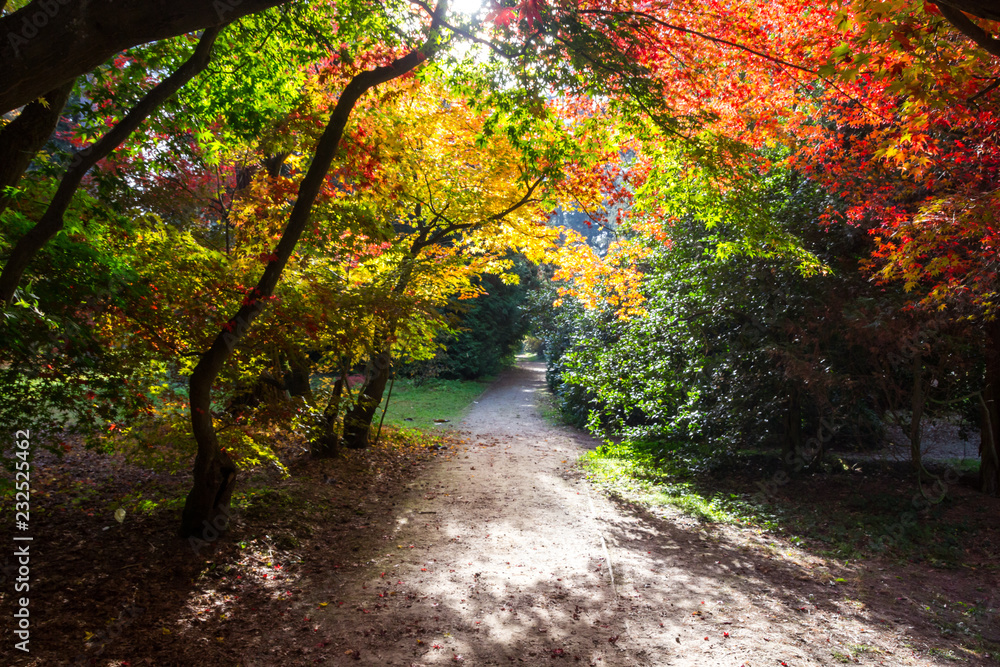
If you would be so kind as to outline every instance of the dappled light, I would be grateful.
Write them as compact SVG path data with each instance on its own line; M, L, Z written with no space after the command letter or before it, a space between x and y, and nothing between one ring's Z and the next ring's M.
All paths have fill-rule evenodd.
M10 665L545 665L713 667L994 664L1000 659L1000 103L1000 9L983 0L179 0L159 2L19 0L0 5L0 476L2 655Z

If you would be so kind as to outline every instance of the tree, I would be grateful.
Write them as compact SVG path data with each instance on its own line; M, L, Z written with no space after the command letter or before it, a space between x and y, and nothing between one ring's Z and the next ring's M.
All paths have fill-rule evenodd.
M634 187L629 211L608 254L593 263L606 265L596 276L590 265L555 275L573 281L561 291L586 307L570 317L565 340L550 349L550 370L558 372L566 412L589 413L589 428L602 435L648 444L662 452L697 445L718 454L735 447L772 444L780 440L793 456L801 449L803 430L818 423L821 408L828 406L837 371L816 358L821 355L829 359L831 344L814 354L805 333L823 305L812 305L832 284L818 258L802 250L802 236L824 201L820 192L792 174L778 170L746 181L739 187L723 188L710 170L698 171L686 166L680 154L656 153L656 173L629 178ZM627 287L602 278L605 271L615 271L622 256L615 246L635 248L628 255L642 257ZM648 156L638 144L630 167L640 172ZM627 302L620 298L623 292L632 294Z
M916 296L913 304L928 311L949 309L957 326L968 317L979 322L981 346L986 360L982 399L982 489L995 495L1000 489L1000 470L995 465L998 422L993 418L991 398L1000 382L997 360L996 247L992 200L998 183L995 96L995 59L995 48L985 30L953 8L965 3L910 4L858 2L844 9L845 38L821 72L838 78L853 93L854 101L839 101L827 92L819 97L825 120L806 133L812 138L794 159L800 167L837 192L847 203L846 222L870 230L876 245L869 268L880 281L897 281ZM995 13L983 6L964 8L984 18L995 18ZM953 27L973 38L971 42L954 34Z
M183 512L181 529L182 535L193 536L202 532L205 526L227 512L236 477L236 469L230 457L220 449L214 427L211 406L212 385L239 339L264 308L308 223L313 204L325 180L354 106L365 93L381 84L403 75L421 63L438 48L439 30L438 20L447 6L440 3L434 13L429 36L422 46L392 60L387 64L363 71L353 76L342 92L314 152L312 161L298 189L296 200L276 249L252 292L200 358L189 380L192 429L198 448L194 469L194 482Z
M49 139L55 127L75 84L70 81L27 105L16 118L0 130L0 155L5 156L0 172L0 214L9 205L10 199L6 189L15 187L33 159Z
M345 88L337 102L332 119L318 145L320 149L298 187L290 220L275 251L261 253L268 265L255 290L246 292L242 306L233 317L226 319L225 330L217 335L194 369L191 379L190 394L192 413L192 430L199 447L195 470L196 483L185 512L184 531L189 533L197 529L199 520L204 522L223 509L227 501L235 471L229 458L221 449L214 434L211 407L212 386L236 341L260 311L265 299L269 300L305 226L314 199L323 188L332 185L326 177L326 164L335 152L349 112L357 98L370 88L409 69L431 52L441 47L439 42L428 43L423 50L404 54L400 52L385 15L366 14L364 3L344 7L344 15L352 29L352 38L357 38L357 43L348 48L342 43L339 51L326 44L329 61L341 57L344 64L332 80L343 80ZM199 129L196 142L180 140L186 130L182 120L191 117L197 96L190 96L154 118L159 132L153 135L153 147L126 154L129 159L111 162L112 167L152 164L157 156L164 155L163 145L155 142L169 141L183 152L197 158L200 151L205 154L204 164L210 166L214 163L208 156L213 140L210 133L207 140L202 139L204 127ZM95 78L97 82L113 80L115 93L106 95L99 90L94 99L100 101L100 108L113 97L128 99L136 89L135 82L140 80L118 72L133 72L118 60ZM66 212L76 188L70 186L72 181L81 182L86 169L77 169L69 174L67 185L53 207L52 221L58 224L46 224L36 238L28 237L38 247L62 226L62 217L56 214L60 208ZM522 99L512 93L515 104L505 107L515 120L506 134L519 149L527 147L530 143L515 138L533 125L527 108L536 102L532 99ZM197 230L188 240L202 236L209 239L213 227L224 227L227 238L226 249L229 250L228 235L230 231L229 204L219 195L219 207L206 218L205 230ZM460 231L461 226L441 234L442 229L434 229L434 223L418 223L415 242L420 250L446 238L451 232ZM120 140L129 137L127 126L135 127L133 119L150 117L146 112L133 116L123 111L117 121L119 130L111 130L116 141L99 142L102 148L112 149L122 144ZM287 147L266 140L268 157L261 162L271 165L267 171L273 176L282 170L281 164L288 154ZM244 188L251 169L244 166L229 172L225 189L231 205L233 195ZM18 252L9 263L7 284L14 285L30 259L29 253ZM136 15L128 14L121 24L106 32L110 40L125 39L122 35L135 35L129 22ZM149 346L169 351L172 343L161 336L149 336ZM209 283L219 280L212 276L217 259L206 253L204 265ZM152 293L158 291L155 284L149 284L147 293L137 297L146 301L152 310L159 298ZM98 172L90 184L101 190L114 180ZM124 57L139 63L146 52L144 47ZM435 258L458 256L446 243L444 255L435 250ZM147 202L155 189L144 185L139 195ZM223 104L208 108L227 116L226 111L236 106ZM34 80L44 82L49 75L39 66ZM169 127L176 119L174 135L160 133L159 128ZM82 58L76 58L74 67L87 67L87 62ZM24 85L30 79L15 73L15 80ZM152 70L161 72L166 61L160 60ZM211 87L202 87L200 93L211 98ZM413 261L401 263L403 277ZM151 29L165 29L162 23L151 22ZM408 278L396 284L404 293ZM153 53L162 46L159 41L149 47ZM434 12L439 22L443 17L443 10ZM460 266L461 262L450 260L445 265ZM86 36L73 45L94 40ZM534 159L546 157L536 152L530 156ZM448 215L434 221L448 223ZM50 22L54 29L59 27L60 20ZM218 318L213 314L204 319L209 322ZM18 20L24 19L26 14L15 14ZM117 43L108 48L117 49L122 45ZM230 126L235 115L228 114ZM196 261L203 261L198 256L199 250L195 252ZM187 340L196 340L189 332ZM488 241L482 241L483 247L489 246ZM119 95L123 91L129 91L126 96ZM489 262L479 262L483 268Z
M349 447L367 447L369 428L390 374L394 348L400 348L399 328L422 302L439 308L447 302L439 299L460 290L472 293L471 280L481 273L504 273L512 266L507 253L520 250L536 258L551 244L552 234L545 227L540 205L546 196L546 181L559 178L558 156L564 151L565 134L560 133L555 118L542 119L536 126L535 152L550 157L536 162L525 158L500 127L487 129L488 114L474 109L460 98L449 97L434 85L408 81L371 108L354 134L364 173L347 172L342 177L346 183L359 183L356 196L378 202L377 208L389 211L394 229L389 248L376 259L384 266L377 274L385 277L387 299L397 304L408 304L394 310L375 329L366 378L357 400L344 415L344 443Z

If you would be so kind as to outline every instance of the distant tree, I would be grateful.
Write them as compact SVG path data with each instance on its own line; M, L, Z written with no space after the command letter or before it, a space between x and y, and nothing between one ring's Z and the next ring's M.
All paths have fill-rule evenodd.
M486 274L480 277L476 286L481 291L472 299L458 302L453 309L455 333L444 337L442 342L443 350L425 364L432 367L437 375L445 378L472 380L496 374L512 363L524 337L530 327L528 296L531 290L535 289L537 281L532 267L522 259L516 257L514 269L508 275L516 278L518 282L508 282L495 275ZM414 372L421 372L419 363Z

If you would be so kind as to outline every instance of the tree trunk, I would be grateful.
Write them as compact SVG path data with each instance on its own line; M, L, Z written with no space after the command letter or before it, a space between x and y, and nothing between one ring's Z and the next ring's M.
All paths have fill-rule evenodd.
M289 394L294 397L303 396L308 403L314 402L311 387L311 365L306 355L296 351L287 356L288 369L284 374L284 385Z
M231 486L235 479L235 465L231 477L226 476L225 453L221 452L214 428L211 406L212 386L239 339L264 307L265 302L274 292L283 271L308 223L312 207L323 185L352 110L362 95L372 88L405 74L421 63L438 48L439 24L447 5L442 2L435 8L430 35L424 45L387 65L357 74L344 88L316 148L313 159L299 187L295 202L274 254L276 258L269 262L256 286L248 295L242 306L217 335L212 345L201 357L189 381L192 428L199 450L195 462L193 486L186 500L181 527L181 536L196 537L205 522L227 511Z
M0 214L4 211L11 201L3 193L5 188L16 186L38 152L50 138L57 125L75 82L71 80L26 106L18 116L0 131Z
M789 465L794 463L796 453L800 451L802 445L801 426L801 406L798 388L793 385L789 391L787 408L783 416L782 460Z
M1000 42L978 24L969 18L965 13L992 20L1000 20L1000 10L994 0L934 0L943 17L957 29L990 54L1000 57Z
M981 406L981 440L980 447L981 463L980 470L981 492L993 496L1000 496L1000 438L1000 316L986 323L986 385L982 393Z
M347 377L345 370L335 383L334 388L323 414L323 432L312 444L312 455L316 458L333 458L339 454L340 439L336 429L337 422L339 415L341 398Z
M394 317L386 324L385 329L374 337L376 345L380 343L384 346L372 359L369 372L366 376L366 382L357 400L345 417L343 442L350 449L362 449L368 446L370 428L391 374L391 342L397 329L398 319ZM393 298L404 294L413 276L417 259L424 248L434 245L447 243L453 233L472 227L475 223L449 223L435 230L432 226L444 218L443 212L437 212L429 222L422 222L422 206L417 204L414 211L416 221L417 235L400 267L400 273L391 291ZM528 189L523 198L505 210L490 217L493 220L499 220L527 203L535 189L542 183L541 176Z
M914 354L912 371L913 375L913 382L911 394L911 418L909 426L909 436L911 452L911 462L918 475L918 480L922 482L925 470L922 465L922 453L921 449L922 431L922 420L925 404L925 399L923 383L923 371L922 354Z
M388 342L396 331L397 322L392 320L384 332L376 333L375 340L385 341L385 347L372 357L366 376L366 381L355 402L344 418L344 432L343 443L350 449L363 449L368 446L370 430L377 408L380 403L391 373L391 343ZM394 297L404 293L412 279L416 258L421 250L429 243L427 230L422 229L410 249L410 254L402 262L400 274L391 292ZM416 210L416 216L420 216L420 205Z
M362 449L368 446L370 428L374 418L377 408L380 403L391 373L391 351L386 349L374 356L371 365L371 370L356 402L345 416L344 421L344 435L343 440L346 447L350 449Z
M244 305L238 316L242 325L232 334L228 330L216 337L211 347L203 354L189 379L189 396L193 436L198 446L193 472L193 486L187 497L182 515L181 532L182 537L203 537L207 527L216 521L221 514L228 514L232 490L236 480L236 466L227 453L221 450L214 427L211 402L212 385L239 337L252 320L263 308L262 301L252 303L252 310Z
M221 367L221 363L215 363L217 355L205 354L189 380L193 435L199 447L193 471L193 487L186 500L182 516L181 534L185 537L197 537L205 541L212 530L220 532L229 526L226 520L220 521L220 517L228 518L231 497L237 477L236 465L225 451L220 449L211 414L211 385L218 372L213 366Z

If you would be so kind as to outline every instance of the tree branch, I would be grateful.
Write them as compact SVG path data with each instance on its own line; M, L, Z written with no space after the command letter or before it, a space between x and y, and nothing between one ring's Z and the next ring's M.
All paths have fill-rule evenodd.
M1000 7L995 0L932 0L940 7L946 5L954 9L977 17L995 21L1000 21Z
M678 32L692 35L711 42L731 47L751 53L766 60L810 74L817 75L816 71L757 50L739 43L678 25L669 23L643 12L633 11L620 11L595 9L593 10L578 10L580 14L613 15L624 15L642 18L662 27Z
M236 19L286 3L291 0L103 0L72 1L36 0L17 11L0 17L0 70L3 74L3 83L0 87L0 114L21 107L49 91L94 69L116 54L137 45L213 27L220 27Z
M10 201L9 197L4 196L4 188L16 186L22 176L39 150L45 145L57 125L63 109L75 83L71 80L55 90L49 92L25 107L20 114L0 131L0 214L4 211Z
M539 176L529 187L527 191L518 202L516 202L503 211L495 214L486 219L485 222L499 221L514 211L530 202L532 194L544 181L545 176Z
M194 535L201 529L202 520L211 519L213 513L228 506L232 485L235 479L235 466L220 446L215 431L211 410L212 386L240 338L266 306L266 300L274 293L283 271L308 224L314 203L319 194L338 149L351 113L360 98L371 89L411 71L435 52L439 44L439 23L447 8L447 0L442 0L432 14L432 24L427 39L420 49L414 50L386 65L358 73L344 88L331 114L327 125L317 144L311 164L299 186L295 202L274 254L275 258L268 263L254 289L200 358L189 379L189 400L192 431L198 446L194 469L194 485L186 500L182 518L181 534Z
M1000 58L1000 41L992 37L983 29L966 16L963 12L951 5L939 1L934 2L940 10L942 15L957 29L989 53Z
M977 93L966 100L966 105L971 105L995 89L1000 85L1000 78L995 78L992 83Z
M30 262L40 249L63 228L65 214L85 174L98 162L109 155L138 128L150 114L207 66L210 60L212 47L223 26L206 29L192 56L173 73L153 88L110 130L99 140L74 155L73 161L61 180L56 192L39 222L17 242L0 275L0 306L9 304L22 275Z

